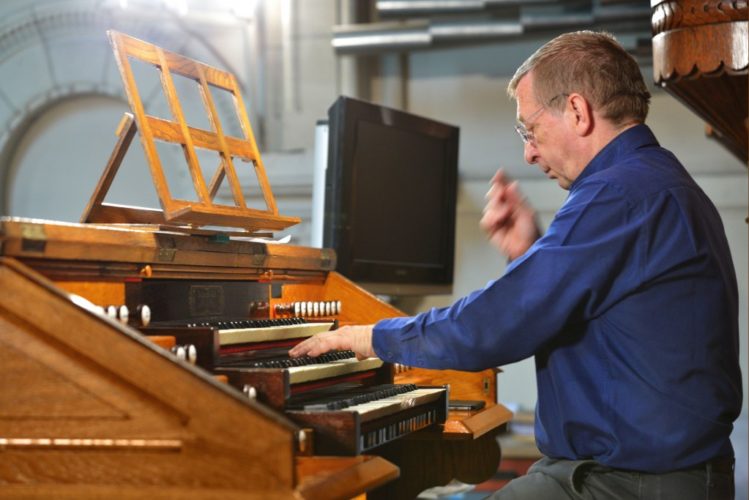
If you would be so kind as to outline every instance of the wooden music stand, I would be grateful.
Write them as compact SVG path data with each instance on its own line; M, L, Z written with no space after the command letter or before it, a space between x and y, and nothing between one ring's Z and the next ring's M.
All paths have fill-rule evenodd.
M96 188L81 218L83 223L111 223L150 224L186 226L192 229L205 225L238 228L248 233L283 229L300 222L299 218L279 215L275 202L234 75L115 31L108 31L133 115L126 113L117 131L119 138ZM139 133L162 210L103 203L104 199L137 130ZM157 150L155 140L179 144L183 149L194 187L199 199L195 202L172 198ZM160 71L162 87L170 108L174 121L146 115L130 63L130 57L154 66ZM172 77L172 72L193 80L198 84L212 131L192 127L187 125ZM234 166L233 157L252 162L268 210L253 209L247 206ZM231 92L244 138L235 138L224 134L209 86ZM218 152L220 163L209 184L204 179L195 150L196 147ZM226 176L235 205L214 204L213 200Z

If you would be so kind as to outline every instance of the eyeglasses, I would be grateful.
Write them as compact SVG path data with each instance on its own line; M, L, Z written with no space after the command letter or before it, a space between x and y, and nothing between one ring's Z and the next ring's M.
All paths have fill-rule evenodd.
M530 123L534 121L538 117L542 114L546 107L542 105L540 108L533 113L526 119L524 123L519 123L515 125L515 129L522 139L523 143L528 144L532 144L536 141L532 131L528 129L525 123Z
M566 93L560 93L550 99L547 104L539 107L539 109L534 112L522 123L516 124L514 128L519 135L524 143L534 145L535 143L535 137L532 130L528 130L528 125L537 120L543 112L553 101L560 97L570 95Z

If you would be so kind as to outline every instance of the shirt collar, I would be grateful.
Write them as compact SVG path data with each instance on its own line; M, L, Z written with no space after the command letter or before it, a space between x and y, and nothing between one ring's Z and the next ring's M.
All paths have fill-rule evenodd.
M640 124L633 127L628 128L617 136L602 149L596 155L588 164L577 178L570 186L570 192L585 178L597 172L602 171L616 164L619 160L635 150L645 146L659 146L658 142L648 125Z

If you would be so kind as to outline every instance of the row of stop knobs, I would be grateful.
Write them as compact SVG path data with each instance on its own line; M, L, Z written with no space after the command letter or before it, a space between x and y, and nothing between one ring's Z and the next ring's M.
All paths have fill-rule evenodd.
M334 301L298 301L280 304L275 304L275 314L278 316L292 315L296 317L324 317L333 316L341 314L342 304L340 300Z
M137 306L136 310L134 313L125 305L117 305L95 306L98 313L120 322L123 324L133 324L144 327L149 325L151 318L151 308L147 305L143 304Z
M126 305L109 305L107 306L95 306L98 313L125 324L132 323L145 327L150 323L151 317L151 311L148 305L139 305L136 309L134 316ZM170 350L176 357L189 363L195 365L197 361L197 350L194 344L178 344L173 346Z

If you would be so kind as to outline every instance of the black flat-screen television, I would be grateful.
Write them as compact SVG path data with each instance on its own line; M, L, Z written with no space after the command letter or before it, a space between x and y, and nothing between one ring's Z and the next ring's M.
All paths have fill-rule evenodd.
M325 201L323 231L323 245L337 252L337 270L373 293L395 295L450 293L452 289L454 260L459 128L439 121L348 97L340 97L330 108L328 114L329 136L327 168L325 178Z

